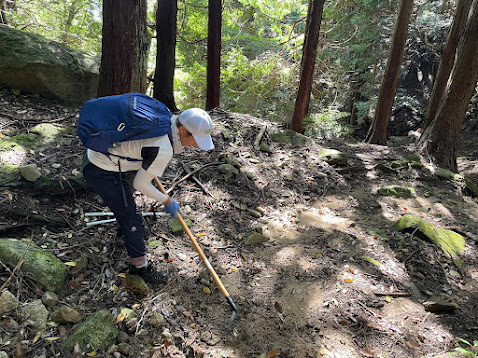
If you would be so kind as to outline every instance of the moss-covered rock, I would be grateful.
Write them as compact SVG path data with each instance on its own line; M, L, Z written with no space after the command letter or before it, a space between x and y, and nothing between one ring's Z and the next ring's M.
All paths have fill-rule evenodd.
M225 180L227 181L231 181L235 176L239 174L239 170L234 166L230 164L221 164L218 168L219 172L223 174L224 174Z
M416 192L415 188L411 187L405 187L397 185L390 185L379 188L377 192L381 195L386 196L393 196L399 198L413 198L416 196Z
M273 141L285 144L288 144L292 146L297 147L309 146L314 143L311 138L304 135L291 130L285 130L278 132L272 133L270 136Z
M30 273L33 279L44 285L47 290L58 292L62 287L68 273L68 267L53 254L28 241L12 239L0 239L0 261L7 265L14 266L17 264L24 254L24 261L20 269L21 271Z
M348 159L346 155L338 150L325 148L321 148L319 151L318 155L319 159L320 159L332 165L346 165L348 161Z
M9 184L10 185L13 183L18 183L19 177L20 179L19 170L19 165L3 164L0 168L0 184L3 185ZM1 153L1 148L0 151Z
M85 348L88 343L91 346L92 350L99 351L104 351L114 343L118 334L118 330L115 326L115 321L113 315L106 310L101 310L89 316L85 321L65 342L63 348L66 351L72 351L77 343L81 349Z
M151 291L147 284L146 283L140 276L136 275L127 275L123 280L123 286L128 290L136 294L143 296L147 296Z
M72 49L38 35L24 31L20 31L0 25L0 85L21 90L27 93L38 94L45 98L61 100L68 103L80 104L89 99L96 97L97 88L99 77L99 60L83 52Z
M169 221L169 226L172 231L174 235L178 235L184 232L184 230L181 224L178 220L173 219ZM186 218L185 217L184 221L188 227L191 227L192 226L192 222L190 219Z
M459 256L463 253L465 244L465 238L461 235L453 231L440 228L416 216L407 214L401 217L395 224L395 225L399 231L411 231L418 230L423 235L427 237L429 241L436 245L448 256L453 259L455 263L459 265Z

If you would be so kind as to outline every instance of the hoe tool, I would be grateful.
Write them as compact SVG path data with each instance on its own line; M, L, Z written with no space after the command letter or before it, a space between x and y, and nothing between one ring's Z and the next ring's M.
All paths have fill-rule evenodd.
M230 318L230 324L234 319L238 310L236 306L228 292L222 283L219 277L212 266L204 253L191 232L189 228L183 219L179 212L177 214L177 219L188 236L197 252L217 285L226 299L233 311ZM166 191L157 177L153 178L162 193L167 195Z

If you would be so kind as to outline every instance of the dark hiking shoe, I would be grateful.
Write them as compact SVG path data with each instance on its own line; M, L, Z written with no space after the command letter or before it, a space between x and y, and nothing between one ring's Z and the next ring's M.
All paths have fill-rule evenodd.
M168 275L166 272L158 271L150 261L147 266L142 268L137 268L134 266L130 265L128 272L129 275L136 275L141 277L144 281L148 283L159 284L166 284L168 281Z

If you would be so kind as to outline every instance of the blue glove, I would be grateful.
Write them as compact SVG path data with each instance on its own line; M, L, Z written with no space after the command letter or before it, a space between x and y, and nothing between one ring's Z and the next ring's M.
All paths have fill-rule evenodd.
M171 215L173 219L177 219L177 214L179 211L179 205L174 199L170 199L173 200L168 204L164 204L164 208L165 212Z

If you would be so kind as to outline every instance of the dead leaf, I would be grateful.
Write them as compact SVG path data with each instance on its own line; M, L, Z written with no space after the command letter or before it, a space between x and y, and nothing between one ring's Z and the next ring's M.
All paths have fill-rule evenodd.
M59 332L59 336L62 337L64 337L66 335L67 331L66 327L62 325L61 324L58 328Z
M42 335L45 331L46 330L40 330L42 331L38 332L32 341L33 345L34 344L40 339Z
M277 356L280 352L277 350L272 350L267 353L267 357L271 358Z
M126 317L126 314L125 313L121 313L117 316L116 320L116 324L118 324L122 322L123 322Z
M80 284L74 281L70 281L69 283L70 287L74 289L78 289L80 288Z
M374 357L375 355L374 356L374 351L369 349L365 349L365 348L360 350L361 354L367 357Z

